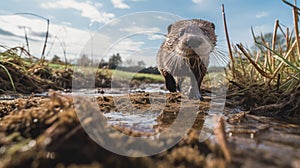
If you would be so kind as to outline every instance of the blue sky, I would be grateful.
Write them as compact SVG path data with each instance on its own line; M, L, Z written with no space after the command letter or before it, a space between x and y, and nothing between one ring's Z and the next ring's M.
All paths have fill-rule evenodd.
M217 28L216 31L220 46L225 46L225 39L223 31L223 27L221 9L221 4L225 4L226 14L231 41L235 43L241 42L248 45L252 45L252 38L250 29L253 25L256 34L272 32L275 20L278 19L282 25L292 28L292 10L280 0L100 0L20 0L11 0L7 1L0 1L0 29L6 33L5 37L0 31L0 45L4 45L9 47L17 45L24 45L24 29L20 27L25 26L27 31L41 32L45 31L45 22L33 17L29 17L24 15L15 16L14 13L27 12L37 14L50 19L51 23L50 32L52 39L48 55L50 57L55 54L61 55L62 42L66 44L69 57L74 57L80 53L90 37L91 32L102 26L106 23L121 16L136 12L151 11L158 11L172 13L180 16L184 18L200 18L214 22ZM38 55L40 52L40 45L44 38L38 37L34 37L34 32L28 37L32 38L31 43L31 49L34 54ZM125 46L129 48L140 47L142 43L131 43L135 40L128 39ZM14 33L15 37L9 37L8 32ZM155 30L155 24L151 27ZM159 30L163 31L164 27Z

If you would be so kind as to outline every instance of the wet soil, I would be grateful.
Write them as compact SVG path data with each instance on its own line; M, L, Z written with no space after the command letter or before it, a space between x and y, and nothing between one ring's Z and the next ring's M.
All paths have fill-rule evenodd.
M226 103L227 106L233 108L239 107L246 111L250 111L251 114L261 116L265 116L277 118L282 119L294 120L294 118L299 118L300 114L300 84L296 85L291 91L286 91L278 89L274 89L270 86L266 86L263 84L253 84L246 87L239 86L236 82L235 85L229 85L229 89L227 92L227 97L228 101Z
M0 101L0 167L296 167L300 166L300 124L294 121L294 125L287 121L277 120L273 118L255 116L237 109L225 107L223 119L215 119L216 125L212 130L206 130L205 121L209 118L208 110L210 106L210 98L206 97L204 102L194 100L186 101L184 95L178 94L154 93L142 92L116 96L100 95L96 96L95 100L98 105L96 110L105 117L107 126L132 137L147 137L158 134L169 127L180 113L187 112L181 109L193 107L196 118L192 127L186 135L174 146L166 151L156 155L145 157L125 157L113 153L100 146L86 133L75 109L74 97L56 92L52 92L44 96L32 96ZM86 115L85 125L93 124L96 114L90 114ZM115 145L130 148L132 142L130 138ZM88 102L81 104L83 112L93 108ZM113 132L109 134L116 139L121 138ZM207 138L203 141L201 135L207 133ZM155 143L143 144L155 148Z

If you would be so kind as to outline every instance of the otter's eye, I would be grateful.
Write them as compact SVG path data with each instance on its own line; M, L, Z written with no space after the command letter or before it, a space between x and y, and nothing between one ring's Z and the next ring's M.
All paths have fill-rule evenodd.
M183 30L180 31L178 35L181 36L183 36L185 32L184 28Z

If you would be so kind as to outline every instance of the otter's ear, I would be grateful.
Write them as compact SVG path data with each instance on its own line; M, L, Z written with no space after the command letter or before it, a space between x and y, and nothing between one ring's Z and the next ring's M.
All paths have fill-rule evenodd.
M211 23L212 28L215 30L215 24L213 23Z
M172 27L172 23L171 25L169 25L167 29L169 34L170 32Z

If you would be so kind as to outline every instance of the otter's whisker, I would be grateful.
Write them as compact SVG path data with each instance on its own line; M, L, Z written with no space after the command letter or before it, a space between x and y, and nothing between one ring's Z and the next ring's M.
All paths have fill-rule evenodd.
M225 52L215 49L211 54L211 57L212 55L215 60L216 60L218 64L224 65L224 66L228 64L229 60L227 56L226 58Z

